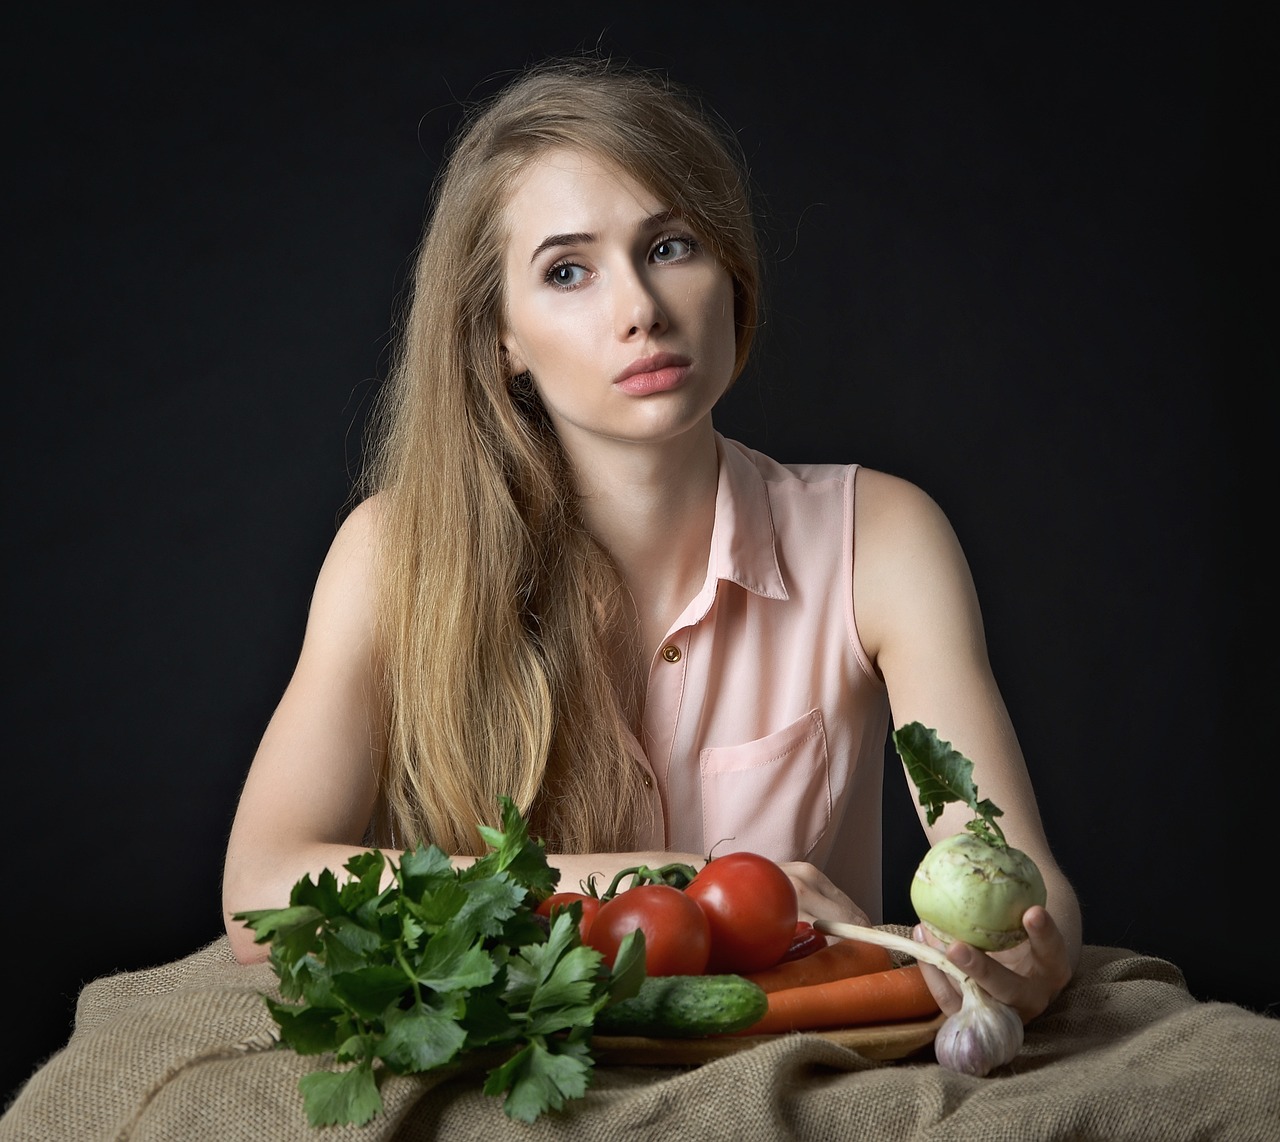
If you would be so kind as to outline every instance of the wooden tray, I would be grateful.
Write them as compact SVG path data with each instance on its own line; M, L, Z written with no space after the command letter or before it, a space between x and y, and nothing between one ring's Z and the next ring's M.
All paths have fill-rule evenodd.
M592 1053L598 1063L624 1065L697 1065L775 1040L778 1035L732 1036L697 1039L677 1039L598 1035L592 1037ZM932 1044L935 1034L946 1018L940 1014L927 1020L831 1029L808 1032L854 1050L868 1058L876 1060L892 1060L906 1057Z

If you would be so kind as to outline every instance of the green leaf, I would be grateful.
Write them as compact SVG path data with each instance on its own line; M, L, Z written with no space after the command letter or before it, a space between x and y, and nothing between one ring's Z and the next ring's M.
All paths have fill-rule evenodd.
M534 1001L535 994L542 983L550 977L560 957L579 940L578 927L568 912L562 912L556 915L545 943L527 945L512 953L507 964L508 979L506 997L509 1004L525 1008Z
M569 1007L587 1004L594 998L597 985L601 983L598 972L603 957L596 950L585 946L577 946L566 952L557 962L538 987L529 1005L530 1012L555 1007ZM602 995L607 994L607 986L598 988ZM532 952L542 949L528 949Z
M455 879L434 886L419 897L403 893L400 900L401 907L410 915L420 922L425 930L433 930L451 921L466 905L468 898L467 889Z
M495 937L503 945L511 947L520 947L545 941L546 930L544 926L528 907L522 907L509 916Z
M284 1044L301 1054L333 1052L340 1061L358 1061L352 1069L311 1073L301 1083L309 1117L315 1124L368 1121L382 1106L378 1085L383 1074L425 1071L451 1064L461 1052L485 1046L507 1045L516 1053L493 1082L506 1096L506 1111L523 1122L584 1092L591 1073L590 1036L596 1014L614 992L630 994L643 976L643 937L638 934L622 946L614 972L603 971L600 954L582 945L574 915L565 913L547 931L533 912L534 898L547 895L559 879L540 842L532 840L512 800L501 799L502 829L483 831L492 851L459 871L439 848L419 845L391 863L393 881L384 889L388 860L377 851L358 854L347 861L345 882L326 869L313 881L305 876L292 887L289 907L243 914L258 938L271 941L270 961L286 1003L267 999Z
M480 938L464 928L451 926L440 931L426 943L414 967L417 981L437 992L444 993L482 987L491 982L497 969L492 958L485 950Z
M502 932L504 922L516 912L524 902L526 894L521 886L503 872L485 880L463 882L467 897L452 922L459 925L470 925L481 935L494 936Z
M386 859L379 850L369 850L355 855L347 861L344 867L351 876L339 889L340 907L353 915L364 905L378 898L382 892L380 885L382 874L386 866Z
M258 942L267 937L271 940L272 954L291 967L307 954L317 948L319 940L318 933L323 916L314 906L303 905L274 910L239 914L255 918L252 925L258 934Z
M608 981L600 972L602 957L596 950L580 944L578 926L568 912L557 915L546 943L523 947L508 963L507 1001L515 1009L523 1008L526 1014L526 1035L547 1035L566 1029L592 1025L596 1013L608 1000Z
M342 1062L367 1062L373 1059L381 1035L364 1029L359 1029L341 1042L335 1052L337 1059Z
M953 748L950 742L942 742L935 731L916 721L904 725L892 734L895 747L918 791L919 803L926 808L926 821L931 825L938 819L947 803L963 803L973 810L976 820L966 827L990 843L1005 847L1004 836L995 821L1003 812L989 800L979 801L972 777L973 763Z
M918 791L919 803L926 808L928 824L934 823L947 803L956 802L965 803L976 809L976 790L971 777L973 763L952 748L949 742L940 742L935 731L913 721L893 732L895 747Z
M350 1123L358 1126L366 1123L384 1107L371 1066L362 1065L342 1072L317 1071L304 1076L298 1081L304 1100L304 1107L311 1125L317 1127Z
M645 939L643 930L638 928L623 938L616 953L608 987L608 1002L613 1003L632 997L638 993L645 977Z
M555 1045L535 1040L500 1067L490 1071L483 1089L486 1094L496 1095L508 1091L502 1107L509 1118L531 1124L544 1110L559 1110L567 1099L580 1097L587 1091L593 1064L585 1044L571 1041Z
M466 1031L459 1025L457 1015L458 1005L450 1005L442 1011L417 1002L407 1011L389 1010L386 1021L387 1032L377 1049L377 1054L394 1070L400 1073L424 1071L450 1062L463 1047L467 1037Z
M398 1000L412 985L400 966L375 965L348 972L333 975L331 983L334 995L364 1019L372 1020L380 1018L387 1007Z
M416 849L403 853L398 867L397 876L403 895L417 901L429 893L433 893L456 882L456 875L449 857L439 848L433 845L428 847L419 845Z
M343 914L340 891L336 876L330 869L324 868L314 882L306 875L296 883L291 891L290 904L294 906L310 906L315 908L325 917L335 917Z
M515 804L509 797L499 797L502 814L501 830L495 830L486 826L478 827L482 837L492 850L463 873L463 880L469 879L468 872L475 874L479 865L479 875L488 876L495 872L506 871L530 893L539 898L549 895L559 882L559 871L547 865L544 846L529 838L527 827Z
M338 1049L339 1039L346 1035L340 1027L341 1011L331 1008L285 1005L266 997L267 1005L281 1032L281 1041L301 1055L317 1054Z
M332 994L330 969L321 955L309 954L290 965L283 965L278 960L274 945L271 954L271 962L280 980L281 993L287 999L300 999L304 997L312 1006L340 1006Z
M465 1013L460 1022L467 1035L467 1048L473 1048L519 1039L524 1028L513 1020L511 1011L503 1001L501 980L499 986L474 992L468 997Z
M378 933L369 930L348 917L340 916L331 920L322 934L322 946L324 961L330 971L334 973L349 972L368 965L371 960L376 960L382 947L382 941Z

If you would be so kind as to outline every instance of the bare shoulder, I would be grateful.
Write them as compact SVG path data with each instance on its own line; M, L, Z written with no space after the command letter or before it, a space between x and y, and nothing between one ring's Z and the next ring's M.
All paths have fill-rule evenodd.
M376 539L382 516L382 501L380 496L375 493L354 506L343 521L337 535L343 542L362 546L373 543Z
M917 485L903 478L875 469L859 468L856 476L855 531L859 560L889 560L910 555L922 545L954 542L954 533L946 516L933 497Z
M859 469L856 482L854 574L855 613L864 643L874 658L879 647L903 632L904 621L937 623L946 617L971 613L975 601L968 564L950 521L933 497L909 480L873 469Z
M369 628L373 607L376 559L380 526L380 504L375 497L363 501L354 507L338 529L319 572L311 603L311 633L316 636L326 629L338 631L346 638L355 633L354 628Z
M377 545L381 522L381 509L378 497L374 496L359 502L348 514L339 527L326 558L322 576L327 572L345 570L355 573L366 574L370 571Z

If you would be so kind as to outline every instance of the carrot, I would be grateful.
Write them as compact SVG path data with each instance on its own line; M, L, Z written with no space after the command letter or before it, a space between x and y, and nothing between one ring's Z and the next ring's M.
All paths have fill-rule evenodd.
M760 986L767 993L797 987L813 985L853 976L888 970L894 965L886 948L856 940L840 939L802 958L785 962L764 970L746 974L746 978Z
M758 1022L737 1034L743 1035L771 1034L927 1018L937 1013L939 1008L924 980L919 965L913 965L769 993L767 1012Z

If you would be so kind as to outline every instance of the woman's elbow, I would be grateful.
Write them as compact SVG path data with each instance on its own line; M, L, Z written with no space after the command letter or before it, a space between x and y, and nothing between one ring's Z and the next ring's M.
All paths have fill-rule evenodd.
M260 944L255 942L255 933L240 921L232 919L228 912L225 922L226 932L230 949L237 962L242 965L248 965L265 961L269 954L269 944Z

